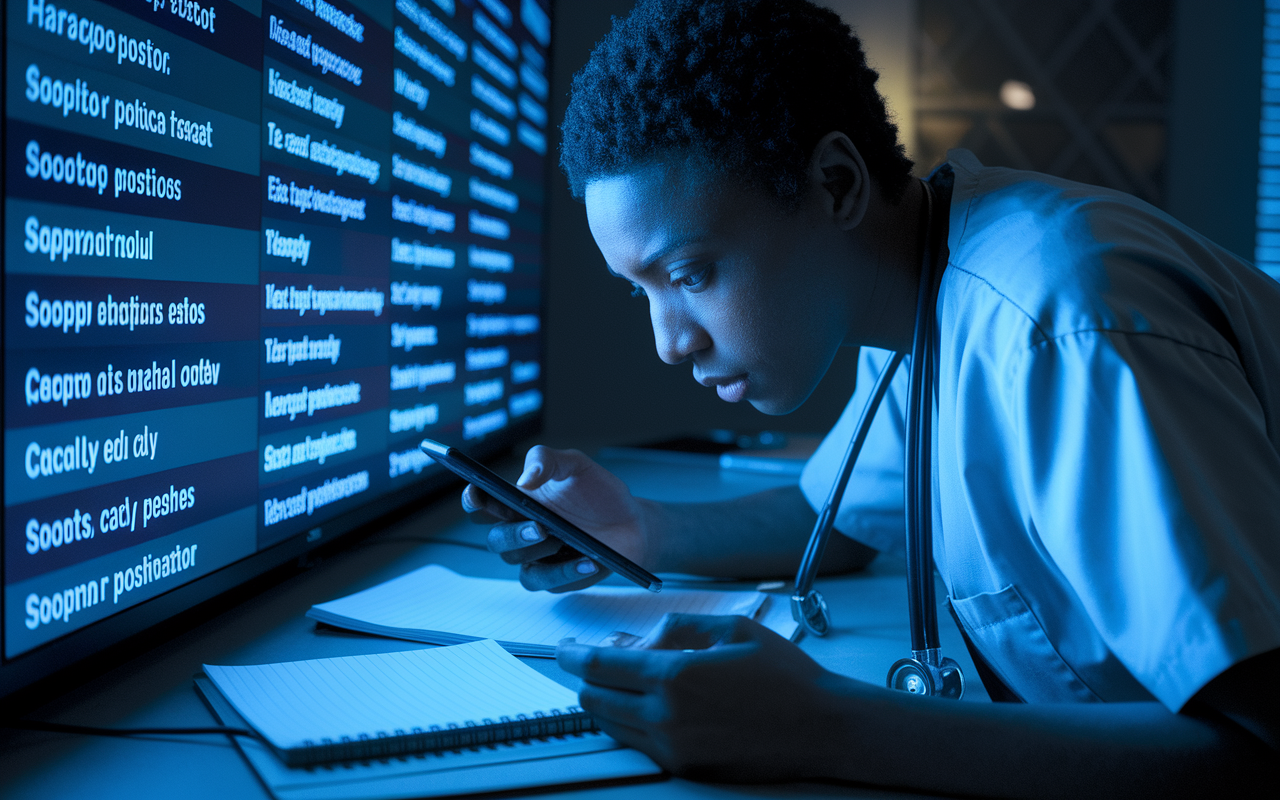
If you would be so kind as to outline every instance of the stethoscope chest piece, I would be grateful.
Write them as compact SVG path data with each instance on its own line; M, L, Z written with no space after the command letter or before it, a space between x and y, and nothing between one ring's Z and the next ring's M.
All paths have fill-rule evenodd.
M890 668L886 683L888 688L920 696L934 696L949 699L961 699L964 689L963 671L953 659L941 656L938 650L925 651L913 651L913 657L898 660Z
M792 595L791 600L792 618L803 626L808 633L819 637L827 635L830 625L830 616L827 604L820 592L815 589L811 589L806 593L802 594L798 593Z

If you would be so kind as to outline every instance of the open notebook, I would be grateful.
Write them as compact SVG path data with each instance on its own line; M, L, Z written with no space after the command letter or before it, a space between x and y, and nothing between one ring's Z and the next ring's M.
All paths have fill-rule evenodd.
M369 589L310 608L306 616L323 623L356 631L435 644L454 644L484 638L493 639L511 653L523 656L553 657L557 642L570 636L585 644L600 644L614 630L644 635L668 612L755 617L787 638L797 630L788 614L769 614L773 598L755 591L719 591L668 589L656 594L638 588L597 586L563 595L526 591L517 581L464 577L442 566L429 565Z
M484 640L453 647L250 666L204 666L207 676L196 676L197 688L222 724L254 728L263 740L235 739L243 754L277 798L311 799L424 797L517 789L544 785L656 777L662 772L650 759L593 730L595 724L577 705L577 695L522 663L491 641Z

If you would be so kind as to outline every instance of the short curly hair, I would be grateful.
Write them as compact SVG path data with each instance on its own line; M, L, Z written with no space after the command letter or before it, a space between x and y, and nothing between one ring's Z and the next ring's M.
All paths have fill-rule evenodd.
M912 166L876 85L878 73L869 67L858 36L833 12L805 0L642 0L626 18L614 18L612 29L596 46L588 62L573 78L571 96L562 127L561 163L574 197L582 199L587 183L603 177L620 175L671 152L703 159L722 171L747 176L792 210L799 206L812 149L827 132L842 131L853 141L886 200L896 203L910 181Z

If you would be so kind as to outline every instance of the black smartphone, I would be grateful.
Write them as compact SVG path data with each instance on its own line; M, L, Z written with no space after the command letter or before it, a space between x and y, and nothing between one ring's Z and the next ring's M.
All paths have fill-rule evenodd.
M512 484L456 448L425 438L420 444L420 448L436 461L465 480L477 486L509 508L547 528L568 545L627 579L655 593L662 589L661 580L535 500L529 497Z

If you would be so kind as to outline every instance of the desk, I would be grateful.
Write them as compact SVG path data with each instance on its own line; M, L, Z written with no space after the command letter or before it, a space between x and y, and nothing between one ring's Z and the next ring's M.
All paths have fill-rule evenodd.
M191 679L202 663L247 664L417 649L421 644L320 630L303 616L311 605L363 589L428 563L440 563L466 575L515 578L515 568L486 553L464 547L390 540L428 536L482 543L487 528L469 523L456 500L450 497L370 538L369 543L333 557L31 712L32 718L77 724L124 727L187 727L211 724L211 717L192 688ZM0 796L8 799L93 798L239 798L267 800L267 793L230 743L221 736L127 739L0 732ZM804 638L801 646L826 668L873 683L882 684L888 665L910 652L903 562L881 556L863 573L818 581L833 609L833 632L826 639ZM790 479L701 468L616 460L606 463L640 496L673 501L726 499L786 484ZM815 784L742 786L670 780L664 783L593 789L556 795L581 800L626 800L656 796L684 798L772 797L903 797L907 795ZM962 664L969 684L966 699L987 700L959 634L946 614L940 614L944 651ZM525 662L568 686L577 681L545 658ZM706 584L749 589L751 584ZM503 472L519 469L511 462Z

